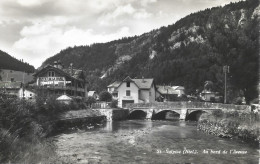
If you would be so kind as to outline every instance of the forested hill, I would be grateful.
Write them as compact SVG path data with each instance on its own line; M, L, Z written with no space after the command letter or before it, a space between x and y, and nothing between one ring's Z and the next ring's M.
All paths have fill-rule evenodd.
M5 52L4 52L0 50L0 69L6 69L18 71L23 71L29 73L33 73L35 69L32 65L29 65L29 64L15 58L11 56Z
M248 0L236 3L232 3L223 7L216 7L195 13L189 15L181 19L174 24L151 31L142 35L118 40L106 43L95 44L88 46L80 46L66 49L45 61L43 65L52 63L56 60L61 60L66 67L72 62L75 67L87 70L90 89L98 91L105 88L107 84L115 80L121 80L128 75L133 78L138 77L155 78L156 84L165 84L180 85L184 86L188 94L203 90L204 81L211 80L214 84L214 90L223 94L224 79L223 66L230 65L230 72L227 79L229 96L233 98L243 93L246 97L247 102L257 97L258 67L258 39L259 35L258 26L258 15L259 13L258 0ZM101 75L104 79L100 80Z

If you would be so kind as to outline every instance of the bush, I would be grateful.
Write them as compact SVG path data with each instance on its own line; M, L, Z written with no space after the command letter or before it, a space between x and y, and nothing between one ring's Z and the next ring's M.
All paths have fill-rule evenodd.
M104 101L108 102L112 100L112 95L110 93L106 91L102 91L99 96L100 101Z
M51 97L46 100L40 97L37 97L35 102L33 102L17 99L1 98L0 101L0 159L0 163L7 163L7 160L9 160L13 163L23 159L27 159L26 154L32 154L33 156L37 153L33 151L36 145L40 146L42 150L45 148L41 147L42 143L42 138L49 134L52 125L52 121L58 118L59 114L64 111L69 110L73 107L76 107L75 104L68 105L57 102L54 97ZM36 163L35 161L31 163Z
M117 108L118 106L118 100L112 100L111 105L110 104L111 108Z
M220 118L223 117L224 113L221 109L216 109L218 110L214 110L212 113L212 115L216 117L216 118Z
M243 105L242 104L243 101L241 97L238 97L233 100L233 104L239 105Z
M90 96L89 96L86 101L87 105L91 107L93 103L96 103L96 99L94 97Z
M239 116L239 115L238 111L230 111L226 113L226 117L229 118L238 118Z

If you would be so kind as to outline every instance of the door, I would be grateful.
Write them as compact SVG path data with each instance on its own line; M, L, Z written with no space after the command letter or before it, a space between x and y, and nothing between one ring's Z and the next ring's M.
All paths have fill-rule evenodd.
M126 107L127 104L134 103L134 100L122 100L122 107Z

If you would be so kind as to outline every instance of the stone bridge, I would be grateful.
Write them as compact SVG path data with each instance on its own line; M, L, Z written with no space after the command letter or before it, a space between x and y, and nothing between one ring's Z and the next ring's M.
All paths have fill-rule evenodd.
M179 115L179 119L181 120L185 120L191 116L192 114L203 113L205 112L210 114L213 112L212 111L220 109L224 111L227 110L250 110L250 106L244 105L221 104L219 103L198 102L157 102L155 103L149 103L143 104L145 103L133 104L128 104L127 107L129 110L129 115L139 112L143 112L146 119L151 119L155 116L159 114L165 113L171 111Z

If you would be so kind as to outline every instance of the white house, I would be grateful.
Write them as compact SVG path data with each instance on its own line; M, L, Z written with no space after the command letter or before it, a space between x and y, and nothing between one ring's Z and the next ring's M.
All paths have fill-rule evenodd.
M110 94L111 92L111 94L113 97L113 99L118 99L118 91L117 90L118 86L122 83L119 81L115 81L115 82L111 84L108 86L107 85L107 90Z
M88 97L92 97L97 100L99 99L99 95L95 92L97 91L89 91L88 93Z
M178 95L178 97L180 97L185 94L184 91L184 87L182 86L172 86L172 87L174 90Z
M128 76L121 82L120 82L118 86L114 88L113 92L117 92L118 98L118 106L120 107L124 107L129 103L146 103L155 102L155 89L154 80L152 79L143 79L145 78L139 79L132 79ZM111 87L111 85L112 87L114 83L113 83L108 86L108 92Z
M23 98L24 99L28 99L26 100L30 99L34 99L35 97L35 93L31 90L23 88L20 88L18 92L18 97L22 99Z
M200 94L200 98L205 101L214 101L219 102L221 98L221 97L218 92L214 92L207 90L203 90Z
M0 93L2 93L8 96L12 97L21 98L21 99L23 98L29 100L27 99L31 99L35 98L35 93L31 90L27 88L25 88L23 87L23 83L19 81L15 81L11 80L13 81L0 81Z

